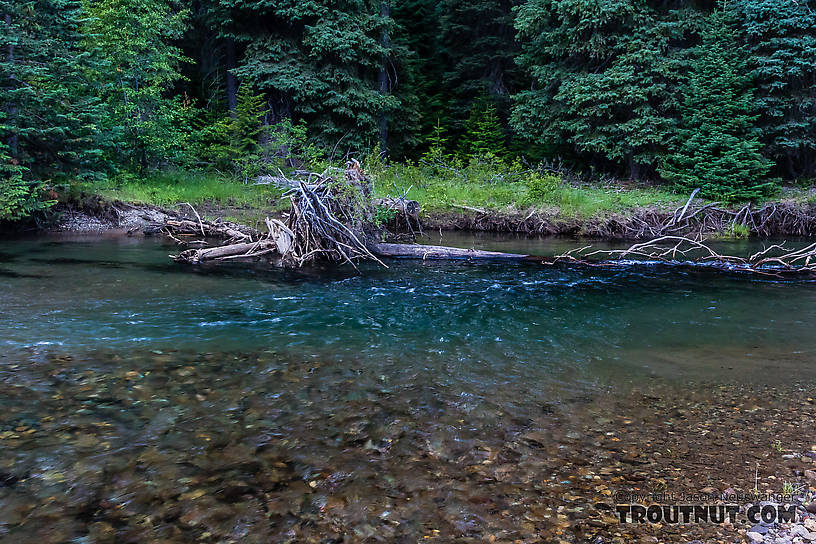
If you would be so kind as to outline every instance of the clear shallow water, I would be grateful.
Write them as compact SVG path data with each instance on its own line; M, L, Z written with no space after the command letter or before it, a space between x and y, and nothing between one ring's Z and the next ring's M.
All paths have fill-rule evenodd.
M652 477L697 489L707 484L753 487L754 461L744 475L732 460L735 445L758 459L769 451L768 422L787 447L808 447L799 426L812 419L811 387L816 369L815 283L770 281L666 268L575 270L511 264L392 262L389 270L276 272L220 269L192 271L167 259L177 248L157 240L67 238L4 241L0 250L0 541L17 542L417 542L550 541L555 536L582 543L606 525L587 509L611 488L610 477L639 486ZM550 255L576 245L573 241L448 237L443 243ZM741 255L755 248L743 241L726 249Z

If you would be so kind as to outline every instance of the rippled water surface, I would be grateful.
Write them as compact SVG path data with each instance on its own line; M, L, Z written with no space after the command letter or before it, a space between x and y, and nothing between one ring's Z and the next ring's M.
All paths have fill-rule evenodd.
M177 249L160 241L67 239L6 242L0 255L0 344L7 359L26 353L148 350L237 351L268 350L291 356L357 364L373 371L404 373L428 368L429 379L477 382L535 379L567 388L601 383L613 376L626 379L653 374L669 378L708 375L728 380L729 376L761 376L779 369L803 371L816 352L812 324L816 315L816 288L809 282L779 282L718 275L706 271L684 272L653 268L634 270L571 270L502 263L483 264L397 261L387 271L368 266L363 273L314 271L293 273L229 270L191 272L166 258ZM472 239L451 236L447 243L537 254L553 254L576 244L568 240L531 240ZM752 248L745 243L725 245L733 253L746 253Z
M0 247L0 535L10 542L229 541L415 541L422 536L481 540L488 533L522 541L521 518L534 535L559 525L544 515L491 520L503 507L480 495L470 467L499 462L518 468L540 455L528 469L544 479L557 473L552 461L579 430L590 453L596 439L573 418L598 416L605 409L590 404L597 398L654 386L683 391L689 383L764 388L795 381L811 383L816 367L816 284L806 281L784 282L661 267L574 270L526 264L394 261L385 269L283 272L235 269L193 270L172 263L167 256L178 249L159 240L67 238L5 240ZM578 243L570 240L532 240L448 235L442 243L543 255L558 253ZM722 244L731 253L747 254L755 243ZM518 484L526 496L546 496L540 487Z

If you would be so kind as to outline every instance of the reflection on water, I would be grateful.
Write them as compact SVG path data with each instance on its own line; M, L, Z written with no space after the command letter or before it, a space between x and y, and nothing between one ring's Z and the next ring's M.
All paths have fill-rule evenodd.
M742 467L722 468L736 442L747 451L766 452L769 438L749 430L773 411L776 437L792 432L785 445L807 447L795 433L795 422L812 415L813 405L791 382L812 383L816 350L811 324L816 316L814 284L720 276L707 271L547 269L532 265L394 262L388 270L278 272L231 269L189 271L168 261L176 247L154 240L70 238L5 242L0 259L0 534L14 542L277 542L452 541L537 541L557 535L569 541L616 530L588 509L613 486L680 476L671 464L684 462L706 477L705 468L720 467L721 485L739 485ZM450 239L447 244L551 255L575 244L568 240ZM697 429L712 454L689 449L687 435L673 432L671 425ZM750 242L740 242L734 253L750 252ZM789 403L800 407L798 415L784 410ZM707 384L697 391L687 391L689 383ZM705 418L719 413L719 428Z

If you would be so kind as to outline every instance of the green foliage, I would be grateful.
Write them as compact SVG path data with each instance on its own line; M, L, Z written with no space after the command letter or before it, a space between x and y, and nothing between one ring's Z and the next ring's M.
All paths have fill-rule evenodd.
M402 102L398 95L382 88L380 77L382 69L388 69L407 54L399 43L388 39L394 28L393 20L382 12L382 2L370 0L321 1L317 0L256 3L227 0L238 18L256 20L258 24L246 24L236 38L245 43L245 55L235 74L251 83L267 96L272 108L272 117L277 120L289 117L297 120L305 119L313 135L326 146L360 151L373 145L381 129L380 121L398 110Z
M727 239L747 239L750 235L750 227L741 223L731 222L723 232L719 233L718 238Z
M0 142L0 221L14 221L23 219L36 212L44 209L51 205L53 201L44 201L40 196L42 189L39 184L28 182L23 179L24 168L8 155L9 147Z
M732 18L725 11L713 14L700 44L693 50L689 76L683 88L684 99L680 109L681 125L677 132L678 145L675 151L666 157L660 173L682 189L689 190L699 187L702 195L726 201L755 200L772 191L773 183L763 180L772 164L760 154L762 147L755 125L757 114L745 52L739 45Z
M375 196L383 198L408 191L409 197L420 202L423 213L454 211L461 214L462 206L499 212L518 211L519 206L553 209L567 217L590 217L609 212L620 212L639 206L657 206L675 209L686 197L655 189L636 188L621 192L613 188L573 187L563 182L559 176L549 173L530 172L517 163L501 167L470 164L457 168L450 165L444 169L432 165L392 164L373 177Z
M259 138L262 132L262 125L264 100L261 95L255 94L250 84L244 83L239 88L237 96L237 106L234 115L230 116L229 131L231 152L240 157L256 155L260 150Z
M210 124L205 124L199 134L199 140L202 147L202 157L218 167L232 172L245 181L257 176L261 157L260 137L263 131L262 123L263 113L263 97L255 94L250 84L244 83L239 87L235 111Z
M450 155L447 153L448 145L448 140L445 129L437 119L437 123L434 127L430 136L426 139L427 143L427 150L424 155L423 159L430 162L446 161L450 159Z
M543 201L556 192L562 182L559 177L548 173L543 175L536 172L528 173L525 179L527 186L529 198L533 201Z
M519 0L443 0L439 2L440 20L439 47L443 70L442 78L450 117L445 123L458 132L464 129L475 106L486 101L505 119L509 111L510 95L520 87L524 78L515 60L519 51L513 26L513 9L523 3Z
M243 216L250 221L262 220L269 211L281 208L280 196L282 191L273 185L245 184L235 178L216 175L211 173L199 173L177 170L167 170L162 172L145 175L137 175L130 173L119 174L102 181L82 184L74 189L75 192L91 192L99 194L107 199L142 203L170 207L182 202L187 202L195 206L203 217L207 217L208 204L221 208L233 208L233 216Z
M111 157L119 163L140 168L153 168L164 165L186 163L194 112L189 102L182 96L166 97L167 92L181 79L179 64L187 60L173 41L181 37L186 27L187 11L177 9L167 0L85 0L85 8L89 16L85 23L85 47L99 62L89 69L97 91L105 106L99 128L106 137L104 143Z
M267 156L300 161L311 168L315 168L326 159L327 151L309 138L307 123L303 120L294 124L290 118L285 118L279 122L269 127L265 147Z
M0 117L0 138L8 147L7 153L25 168L25 176L46 177L59 173L74 175L88 175L99 167L99 150L94 140L98 133L96 122L101 113L100 105L89 91L94 83L88 71L95 65L94 59L82 50L80 26L84 16L79 2L72 0L0 0Z
M492 158L503 159L507 156L507 152L504 141L504 136L495 107L491 103L474 104L469 117L465 125L465 131L460 144L461 153L466 156L478 158Z
M533 78L535 87L517 94L511 123L521 136L547 149L577 154L583 160L625 166L632 177L637 178L652 169L665 149L673 129L673 84L677 79L677 52L672 43L683 39L687 27L693 25L694 14L656 10L644 1L629 2L618 0L530 0L519 9L516 25L523 49L518 62Z
M749 63L756 81L760 117L757 123L761 130L767 156L777 162L781 171L794 178L816 175L816 31L816 7L812 2L793 0L737 0L735 7L742 31L747 39L750 56Z
M68 179L93 180L107 188L105 179L205 167L244 181L282 169L342 164L350 154L361 158L381 176L409 180L433 202L482 202L476 206L544 205L586 212L598 198L604 210L613 198L602 191L572 187L547 176L527 173L513 158L560 160L581 171L668 182L684 192L700 186L706 196L728 201L764 198L773 191L777 174L811 181L816 175L816 6L812 0L735 0L729 3L634 0L199 0L192 4L176 0L0 0L0 141L3 145L2 217L19 217L40 207L41 187ZM161 201L193 196L174 183L150 188Z
M397 210L391 207L386 206L382 205L377 205L379 206L375 206L374 213L374 222L375 226L380 227L389 223L393 221L397 215Z

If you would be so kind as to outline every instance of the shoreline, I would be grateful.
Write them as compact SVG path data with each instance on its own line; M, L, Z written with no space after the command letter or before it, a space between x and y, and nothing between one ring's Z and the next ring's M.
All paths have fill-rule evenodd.
M557 209L499 209L463 208L457 211L436 209L419 211L424 232L454 231L502 233L535 236L565 236L610 241L647 239L656 237L678 212L676 208L645 206L614 213L600 212L590 217L562 215ZM73 201L57 203L48 213L49 221L35 225L31 230L49 232L112 233L132 234L170 218L196 219L196 212L205 220L227 220L234 222L237 213L241 223L251 227L262 226L265 216L280 218L285 212L249 206L234 207L208 202L193 206L181 202L171 208L139 203L132 203L92 196ZM731 209L716 208L708 203L686 215L687 225L677 226L676 234L709 238L769 238L785 236L807 237L816 235L816 204L791 200L783 200L752 208L748 206ZM401 234L400 225L394 223L385 225L396 234Z

